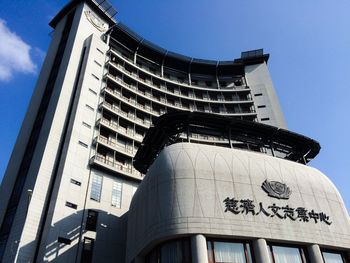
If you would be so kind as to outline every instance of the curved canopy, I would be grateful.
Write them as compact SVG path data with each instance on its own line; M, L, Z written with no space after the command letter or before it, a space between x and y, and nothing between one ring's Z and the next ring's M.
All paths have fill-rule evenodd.
M199 112L175 112L162 115L157 119L147 133L134 159L134 167L144 174L163 148L168 145L182 141L186 141L191 142L190 132L193 132L205 135L216 135L225 138L227 141L226 147L237 147L260 152L263 149L270 149L273 155L289 160L305 164L316 156L320 150L320 146L318 142L310 138L287 130L264 124L255 122L242 120L237 118ZM184 134L187 134L187 139L180 136ZM211 144L208 140L207 144Z

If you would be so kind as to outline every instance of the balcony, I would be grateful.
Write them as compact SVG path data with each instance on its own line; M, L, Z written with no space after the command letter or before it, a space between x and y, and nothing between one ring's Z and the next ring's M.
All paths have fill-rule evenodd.
M132 121L137 124L143 127L148 129L150 126L150 121L146 121L141 119L134 116L132 118L125 112L120 109L120 108L105 101L102 101L99 106L100 108L104 108L108 110L112 113L116 115L124 118L125 120Z
M105 76L121 85L137 95L141 95L144 98L163 105L163 106L170 107L180 110L188 110L188 108L183 106L179 103L173 104L164 98L160 98L152 96L152 94L148 92L144 92L137 89L134 85L130 85L124 82L108 73ZM193 93L189 92L189 96L185 96L179 93L175 96L188 100L193 100L201 102L210 103L229 104L229 105L236 104L253 104L253 101L250 97L245 100L239 100L240 98L233 95L227 100L222 95L220 98L214 99L206 94L203 94L203 98L198 96ZM143 110L145 109L142 105L137 103L135 100L123 97L121 93L106 86L101 92L107 91L113 96L124 101L134 107L138 107L139 109ZM158 88L151 85L147 85L152 89L155 89L159 91L165 92L167 94L174 96L175 92L168 91L164 88ZM151 110L147 112L155 116L160 114Z
M135 156L133 155L137 152L132 150L134 149L123 146L122 146L112 141L107 138L100 135L98 136L96 136L93 142L96 144L97 143L98 143L114 151L116 151L125 155L126 156L131 157L131 158Z
M106 92L115 98L125 103L134 108L136 108L145 112L146 113L151 114L154 116L158 117L159 115L155 112L138 103L137 102L134 98L129 98L125 97L119 92L112 89L108 87L104 87L101 92Z
M121 126L114 122L108 121L110 120L103 118L99 118L96 123L97 125L101 125L113 131L123 135L133 140L135 140L139 142L142 142L143 138L143 136L142 136Z
M96 155L92 157L91 156L89 163L91 165L103 168L115 173L123 175L141 181L143 178L143 174L142 174L135 169L130 167L125 166L116 161L112 161L108 160L103 156Z
M235 86L231 88L228 89L228 87L223 87L223 89L219 89L211 87L195 85L193 84L188 84L181 80L173 76L169 76L169 78L165 77L163 77L159 74L154 74L156 73L150 72L147 68L143 68L138 65L135 65L132 60L131 62L128 58L126 58L117 51L113 49L108 50L119 58L124 61L131 66L140 71L141 71L149 76L154 77L160 80L168 82L173 84L182 86L187 88L191 88L199 90L205 90L212 91L214 90L221 91L225 92L235 90L235 91L246 90L250 88L247 86ZM132 75L127 71L125 70L123 66L114 63L109 60L107 62L120 69L121 69L124 73ZM139 79L138 75L135 74L135 78ZM145 83L147 82L141 79L140 80Z
M219 137L207 135L204 135L195 133L191 133L189 139L192 141L196 141L209 142L215 144L229 144L229 140L223 137Z

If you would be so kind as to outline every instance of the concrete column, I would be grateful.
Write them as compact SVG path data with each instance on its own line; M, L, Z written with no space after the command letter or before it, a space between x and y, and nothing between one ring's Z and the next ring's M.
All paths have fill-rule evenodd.
M308 246L307 249L310 260L311 263L322 263L324 262L323 259L319 246L315 244Z
M258 239L253 241L253 247L255 259L256 262L263 263L270 263L272 262L270 258L269 248L268 247L265 239Z
M205 236L201 235L202 234L198 234L191 237L191 244L192 258L192 262L195 263L208 263L208 259L207 248L206 240Z

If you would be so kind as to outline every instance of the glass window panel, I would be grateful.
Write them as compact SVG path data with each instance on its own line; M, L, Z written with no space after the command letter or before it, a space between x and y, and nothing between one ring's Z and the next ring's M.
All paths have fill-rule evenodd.
M87 218L86 225L85 229L91 231L96 231L97 226L98 212L89 209L88 212Z
M236 263L246 263L245 253L244 249L244 245L240 243L236 243L218 242L214 242L214 254L215 262Z
M82 253L81 262L88 263L92 262L92 256L94 245L94 240L90 238L84 238L83 245L83 249Z
M342 258L341 254L335 253L326 252L322 252L325 262L326 263L344 263L344 262Z
M274 260L275 258L275 263L303 263L299 250L299 248L288 247L274 246L272 248L273 252Z
M212 241L207 241L208 257L208 262L210 263L214 263L213 252L212 245Z
M180 241L177 241L173 242L164 244L161 248L161 263L182 263L182 242Z
M96 175L94 175L92 179L91 189L90 198L91 199L99 202L101 197L102 183L102 176Z
M122 183L118 181L114 181L113 183L112 194L112 198L111 202L112 206L114 206L118 208L121 208L122 190Z
M250 244L248 243L246 243L246 249L247 247L246 251L247 249L248 258L248 262L251 263L253 262L250 248Z

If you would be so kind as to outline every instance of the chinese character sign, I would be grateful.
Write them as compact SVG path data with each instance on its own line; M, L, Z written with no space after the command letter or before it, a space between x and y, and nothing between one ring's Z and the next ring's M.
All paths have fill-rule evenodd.
M303 207L292 208L287 205L285 206L279 206L274 203L268 206L264 206L262 202L259 202L259 204L255 205L253 200L247 199L243 199L239 200L234 198L227 197L224 201L225 207L225 212L230 212L234 214L243 214L247 215L250 214L254 216L258 216L262 214L267 217L275 217L281 219L288 219L294 221L306 222L313 221L316 223L321 222L331 226L332 222L330 220L328 215L322 212L316 212L312 209L311 211L306 209Z

